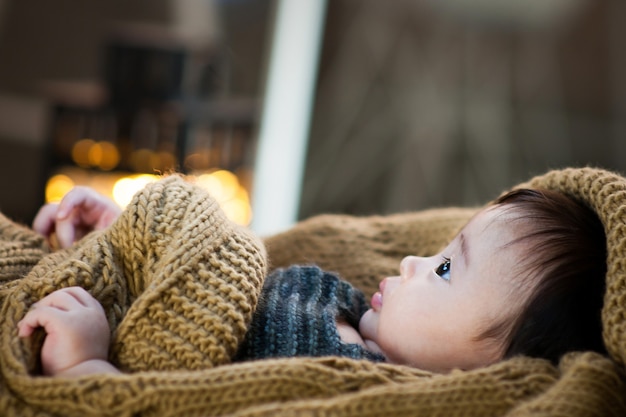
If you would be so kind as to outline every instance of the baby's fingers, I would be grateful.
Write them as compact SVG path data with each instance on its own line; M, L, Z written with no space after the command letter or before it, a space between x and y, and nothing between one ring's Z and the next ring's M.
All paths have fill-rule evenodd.
M77 227L78 213L72 212L69 216L61 218L56 220L55 230L57 239L61 248L67 248L71 247L73 243L77 240Z
M33 230L38 233L46 237L50 235L54 230L58 207L60 206L56 203L51 203L43 206L37 213L33 222Z
M17 327L18 325L18 336L21 338L25 338L30 336L37 327L39 327L38 320L34 318L28 313L22 320L18 322Z
M86 210L91 210L98 197L98 194L90 188L82 186L76 186L67 193L60 202L57 214L57 221L68 217L77 208L84 206Z
M29 311L24 318L17 323L18 335L20 337L29 337L37 328L42 327L46 327L50 322L50 318L43 309L38 307L33 310Z

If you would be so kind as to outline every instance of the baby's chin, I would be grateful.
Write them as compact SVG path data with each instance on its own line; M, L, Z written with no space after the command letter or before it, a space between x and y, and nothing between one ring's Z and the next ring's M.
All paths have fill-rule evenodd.
M378 336L379 313L371 308L365 312L359 323L359 332L367 349L373 352L381 354L386 357L386 355L377 343Z
M372 340L376 340L377 338L379 318L379 313L374 310L375 309L370 308L364 313L359 322L359 332L365 341L367 339Z

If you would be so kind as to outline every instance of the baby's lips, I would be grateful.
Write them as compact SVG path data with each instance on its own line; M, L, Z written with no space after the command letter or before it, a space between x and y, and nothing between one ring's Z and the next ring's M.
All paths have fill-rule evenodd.
M381 292L378 292L374 293L371 299L371 306L374 311L380 311L380 310L382 306L382 296Z
M385 285L386 287L387 278L386 278L382 280L381 281L379 284L379 292L380 292L382 296L382 294L384 291Z
M379 291L375 293L372 297L371 302L372 309L375 311L379 311L382 306L383 300L383 294L385 290L386 284L387 286L387 280L390 278L388 277L380 281L379 286Z

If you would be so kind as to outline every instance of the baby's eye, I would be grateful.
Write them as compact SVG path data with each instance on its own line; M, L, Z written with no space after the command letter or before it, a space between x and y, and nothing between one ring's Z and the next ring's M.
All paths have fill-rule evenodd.
M451 280L450 279L451 260L448 258L444 258L444 261L436 268L435 273L443 279L447 281Z

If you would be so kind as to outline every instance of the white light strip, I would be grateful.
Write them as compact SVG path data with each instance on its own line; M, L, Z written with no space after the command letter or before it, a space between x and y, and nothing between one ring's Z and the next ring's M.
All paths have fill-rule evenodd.
M253 218L251 228L260 235L268 235L285 230L297 221L312 107L324 21L326 0L278 0L277 4L260 125L254 171L252 207Z

